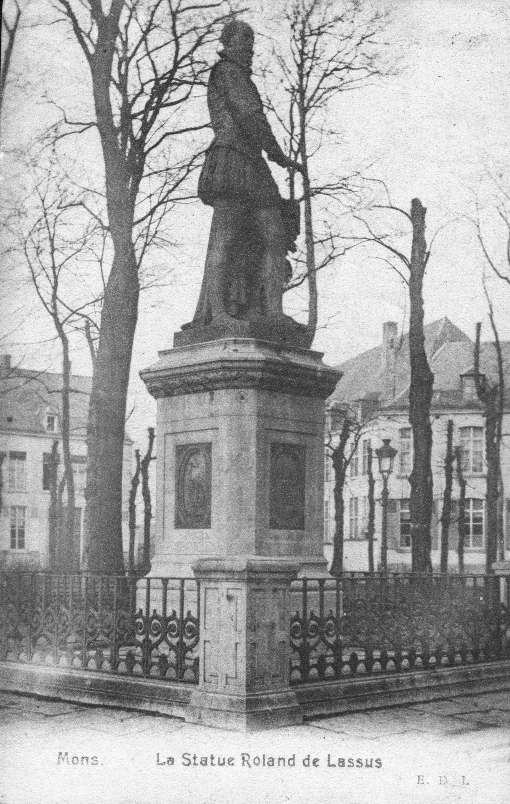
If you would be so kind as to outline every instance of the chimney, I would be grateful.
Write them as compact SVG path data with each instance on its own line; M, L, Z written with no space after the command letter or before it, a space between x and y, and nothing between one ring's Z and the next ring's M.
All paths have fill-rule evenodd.
M461 375L461 382L462 400L467 403L472 402L478 402L478 395L476 387L476 376L474 371L468 371ZM483 386L485 383L485 375L480 372L480 381Z
M9 373L11 369L11 354L0 354L0 373L4 375Z
M388 321L383 323L383 334L381 364L382 388L382 397L383 401L388 401L395 396L395 378L396 362L397 340L398 334L397 323L392 321Z

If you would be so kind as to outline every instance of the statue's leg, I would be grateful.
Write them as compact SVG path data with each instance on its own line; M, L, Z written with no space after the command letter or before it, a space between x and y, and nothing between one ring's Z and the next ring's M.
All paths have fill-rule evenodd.
M228 201L217 201L214 206L202 287L194 321L205 323L204 319L214 319L227 314L225 303L227 276L230 251L235 246L243 215L246 211L244 206L236 202Z
M286 236L283 221L279 207L274 207L253 210L263 249L261 263L261 273L264 292L266 313L271 316L282 316L282 299L286 268Z

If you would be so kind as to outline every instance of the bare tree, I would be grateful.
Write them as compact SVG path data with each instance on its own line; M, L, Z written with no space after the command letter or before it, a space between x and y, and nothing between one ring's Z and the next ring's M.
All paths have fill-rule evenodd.
M221 2L184 3L171 0L110 0L54 0L54 6L67 22L88 66L96 118L89 121L72 121L64 114L62 135L97 129L103 158L107 225L112 251L111 264L103 302L89 410L87 443L88 447L85 567L90 570L120 572L123 565L121 521L122 488L121 483L126 399L140 288L140 269L144 255L158 236L165 213L177 199L186 197L185 181L198 163L199 151L187 148L194 132L203 129L207 123L192 121L187 113L197 88L203 84L207 66L203 55L217 35L218 25L225 18L220 13ZM171 144L175 152L172 159L167 158Z
M483 286L488 305L490 322L493 333L497 364L497 382L487 385L485 377L476 372L477 390L478 396L483 405L486 422L487 496L487 571L489 571L490 556L504 559L504 484L501 463L502 426L503 422L505 389L504 384L504 372L502 351L495 320L494 308L488 290L484 271ZM487 267L494 276L510 287L510 192L501 177L492 175L490 179L492 186L495 190L495 198L488 208L492 238L488 237L482 219L479 202L476 205L476 217L471 219L475 227L477 238ZM475 345L475 361L480 359L479 324L477 324L477 341ZM502 244L498 252L497 243Z
M358 418L348 407L340 411L339 421L340 427L330 431L326 447L326 454L332 462L334 473L335 530L333 540L333 557L330 571L331 575L338 576L343 572L344 546L344 488L348 469L357 451L362 436L366 430L367 422Z
M153 427L148 427L148 444L146 452L141 462L142 494L144 505L144 519L142 567L144 572L148 572L150 568L150 541L151 531L152 509L151 496L149 482L149 471L151 461L155 460L155 456L152 455L155 437L155 431Z
M140 449L135 449L135 470L131 480L129 495L128 510L129 547L128 550L128 573L133 574L135 570L135 549L136 527L136 500L137 492L140 480Z
M293 0L278 8L278 46L273 49L272 60L278 65L285 96L283 104L269 97L268 104L278 121L286 138L288 155L294 161L299 160L302 166L304 216L304 253L296 256L296 273L288 287L296 287L306 280L308 284L308 331L311 344L317 328L318 314L317 271L327 266L346 251L330 222L320 226L314 221L313 202L321 199L329 205L340 202L350 206L356 198L355 179L359 177L358 171L324 179L316 175L312 160L321 150L323 145L338 142L339 132L331 129L331 119L328 114L335 99L342 93L361 88L370 81L387 73L389 68L384 59L385 44L380 36L386 24L386 16L368 3L357 0ZM290 197L296 198L295 169L289 169Z
M0 115L2 111L6 84L10 71L12 55L20 23L22 13L22 9L17 0L10 2L7 0L2 5L2 14L1 19L2 31L2 56L0 68Z
M477 323L474 354L474 369L475 383L478 397L483 406L483 412L485 420L485 451L487 467L486 484L486 518L487 528L486 551L486 573L492 572L492 566L498 556L498 545L503 537L497 533L501 522L498 514L500 491L501 465L500 460L503 415L504 411L504 372L501 346L493 312L492 304L489 299L489 315L494 336L494 344L497 360L497 380L492 382L480 370L480 346L481 324Z
M374 555L375 519L375 479L373 471L373 451L370 443L368 447L367 466L368 502L367 538L368 540L368 566L369 572L374 572L375 568Z
M59 554L60 545L62 540L61 535L62 510L59 506L58 481L58 467L59 463L58 444L58 440L54 440L48 462L49 499L48 516L48 551L49 569L54 570L61 568Z
M62 359L61 415L60 424L62 442L63 474L58 485L58 506L64 517L64 522L56 562L61 569L77 569L76 562L77 556L72 549L75 527L75 490L71 448L71 415L70 402L72 390L71 377L70 333L86 316L90 301L86 300L71 302L66 297L65 284L77 269L77 263L87 249L91 234L90 227L81 228L75 221L75 202L67 196L66 191L50 172L46 178L36 185L34 193L36 199L35 218L27 232L20 232L21 246L29 270L32 283L41 304L52 320L60 344ZM66 493L66 507L63 504L64 489Z
M458 569L461 574L464 572L464 555L466 528L466 482L463 472L463 460L461 447L457 446L454 451L455 455L456 477L459 488L458 513L457 518L458 541L457 545L458 561Z
M441 518L440 569L442 573L446 573L448 569L448 561L449 531L451 523L452 503L453 467L455 460L455 454L453 448L453 433L454 423L452 419L448 419L447 425L446 444L444 463L445 485L443 495L443 502Z
M423 284L426 269L430 255L430 250L425 237L425 223L426 209L417 198L412 199L410 213L394 205L388 195L388 203L376 207L393 211L403 216L411 227L411 252L409 257L392 243L390 236L377 234L369 223L361 216L354 216L364 226L364 235L351 237L357 244L376 244L388 254L382 261L393 269L408 287L410 308L409 333L410 378L409 393L409 416L413 437L413 466L409 481L411 487L410 500L412 570L418 573L431 571L431 525L433 501L433 481L431 464L432 444L432 430L430 416L434 377L430 368L425 348L424 323Z
M490 226L484 224L483 217L485 217L481 212L479 203L476 204L476 216L470 219L475 228L477 239L486 264L494 276L502 280L506 285L510 286L510 191L498 178L490 177L492 185L495 189L496 196L489 212ZM493 235L492 240L499 240L500 234L504 246L498 251L486 232L489 228ZM499 233L494 237L495 232Z

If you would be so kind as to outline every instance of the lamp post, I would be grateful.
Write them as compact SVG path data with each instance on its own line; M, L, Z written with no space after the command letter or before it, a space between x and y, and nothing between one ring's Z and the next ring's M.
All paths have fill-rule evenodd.
M383 572L387 572L387 514L389 494L388 489L388 479L393 469L394 459L397 453L396 449L390 445L390 438L385 438L383 442L382 446L375 450L378 461L379 471L382 477L383 485L381 498L382 508L382 527L381 550L381 567Z

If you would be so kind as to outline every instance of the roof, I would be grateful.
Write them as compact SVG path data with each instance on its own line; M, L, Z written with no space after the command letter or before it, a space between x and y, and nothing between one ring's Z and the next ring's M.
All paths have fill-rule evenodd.
M434 375L434 396L433 405L464 406L461 390L461 375L473 370L474 342L461 330L446 317L424 326L425 346L431 369ZM367 400L381 397L383 390L383 377L382 364L383 348L382 344L335 367L343 374L328 402L351 403L362 399ZM385 401L385 406L407 407L410 377L409 354L409 337L407 332L399 338L396 345L394 389L394 398ZM480 370L494 380L497 376L497 362L495 348L492 342L481 342ZM510 342L501 342L505 374L508 378L506 396L510 394Z
M0 432L18 432L51 435L45 428L45 415L54 412L61 416L62 400L61 396L62 384L62 374L32 369L14 367L0 372ZM89 397L92 385L92 377L83 375L70 375L70 433L72 437L85 438L87 425ZM130 440L126 435L126 440Z
M0 374L0 431L48 434L45 428L45 415L50 412L61 413L62 402L61 398L62 374L21 368L13 368ZM75 437L85 437L88 412L88 402L91 389L92 378L87 376L72 375L70 379L71 392L70 401L71 435Z

